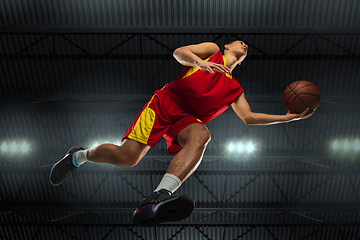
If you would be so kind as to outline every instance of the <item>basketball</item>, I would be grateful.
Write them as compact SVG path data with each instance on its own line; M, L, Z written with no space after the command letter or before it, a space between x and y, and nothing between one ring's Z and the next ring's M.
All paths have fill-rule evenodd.
M283 98L282 96L283 103L287 110L291 113L302 113L307 107L314 111L319 107L321 95L317 87L313 83L304 80L300 80L292 83L288 86L283 93Z

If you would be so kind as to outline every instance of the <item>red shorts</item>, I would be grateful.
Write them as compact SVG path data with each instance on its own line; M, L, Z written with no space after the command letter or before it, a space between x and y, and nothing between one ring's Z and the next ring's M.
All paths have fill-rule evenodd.
M180 151L183 148L174 142L178 133L186 127L194 123L203 123L202 121L194 116L187 113L180 108L166 93L170 89L164 88L163 89L155 91L155 93L149 101L145 105L132 124L124 136L122 141L126 138L128 138L147 145L154 147L161 137L165 137L167 144L167 151L169 155L173 155Z

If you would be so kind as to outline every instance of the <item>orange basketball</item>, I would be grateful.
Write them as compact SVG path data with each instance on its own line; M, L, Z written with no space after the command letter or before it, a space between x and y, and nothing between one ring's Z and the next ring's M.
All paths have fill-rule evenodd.
M321 95L317 87L313 83L304 80L300 80L292 83L288 86L283 93L283 98L282 96L283 103L287 110L291 113L299 113L303 112L307 107L314 111L319 107Z

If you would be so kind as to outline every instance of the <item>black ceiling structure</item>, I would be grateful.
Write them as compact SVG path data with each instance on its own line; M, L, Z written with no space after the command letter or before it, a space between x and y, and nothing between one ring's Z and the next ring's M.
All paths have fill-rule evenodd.
M359 140L360 42L360 3L355 0L340 1L274 1L173 1L102 1L92 0L42 1L4 0L0 5L0 144L26 140L32 146L28 153L7 150L0 152L0 239L79 239L173 240L192 239L222 240L255 239L329 239L360 240L360 150L338 152L330 148L335 139ZM286 114L281 98L285 87L292 82L303 79L313 82L319 89L322 95L320 107L309 120L269 126L247 126L229 109L216 119L206 124L213 136L200 167L181 187L176 193L193 196L196 204L193 214L183 221L161 224L150 229L132 225L131 217L140 200L154 189L162 177L171 159L166 153L166 143L162 139L135 168L122 168L104 164L86 163L57 188L49 184L49 169L72 145L80 145L87 148L101 142L119 143L122 136L153 92L176 77L183 68L171 55L178 46L206 41L216 42L220 47L237 37L243 39L249 46L249 53L243 64L235 69L234 76L242 85L253 111L280 114ZM251 154L226 152L229 141L255 141L258 150Z

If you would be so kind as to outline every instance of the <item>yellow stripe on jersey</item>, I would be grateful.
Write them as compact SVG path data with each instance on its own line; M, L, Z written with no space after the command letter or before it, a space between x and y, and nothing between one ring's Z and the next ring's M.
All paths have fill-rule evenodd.
M148 105L141 114L136 123L133 130L131 132L128 137L128 138L139 142L145 144L147 144L148 140L154 124L155 120L155 113L152 109L148 107L154 97L154 95Z
M185 78L193 74L200 69L196 67L191 67L188 71L182 78ZM208 61L210 57L209 57L206 59L203 60L207 62Z
M225 73L228 78L232 79L232 75L231 75L227 73ZM225 66L225 57L223 54L223 60Z

